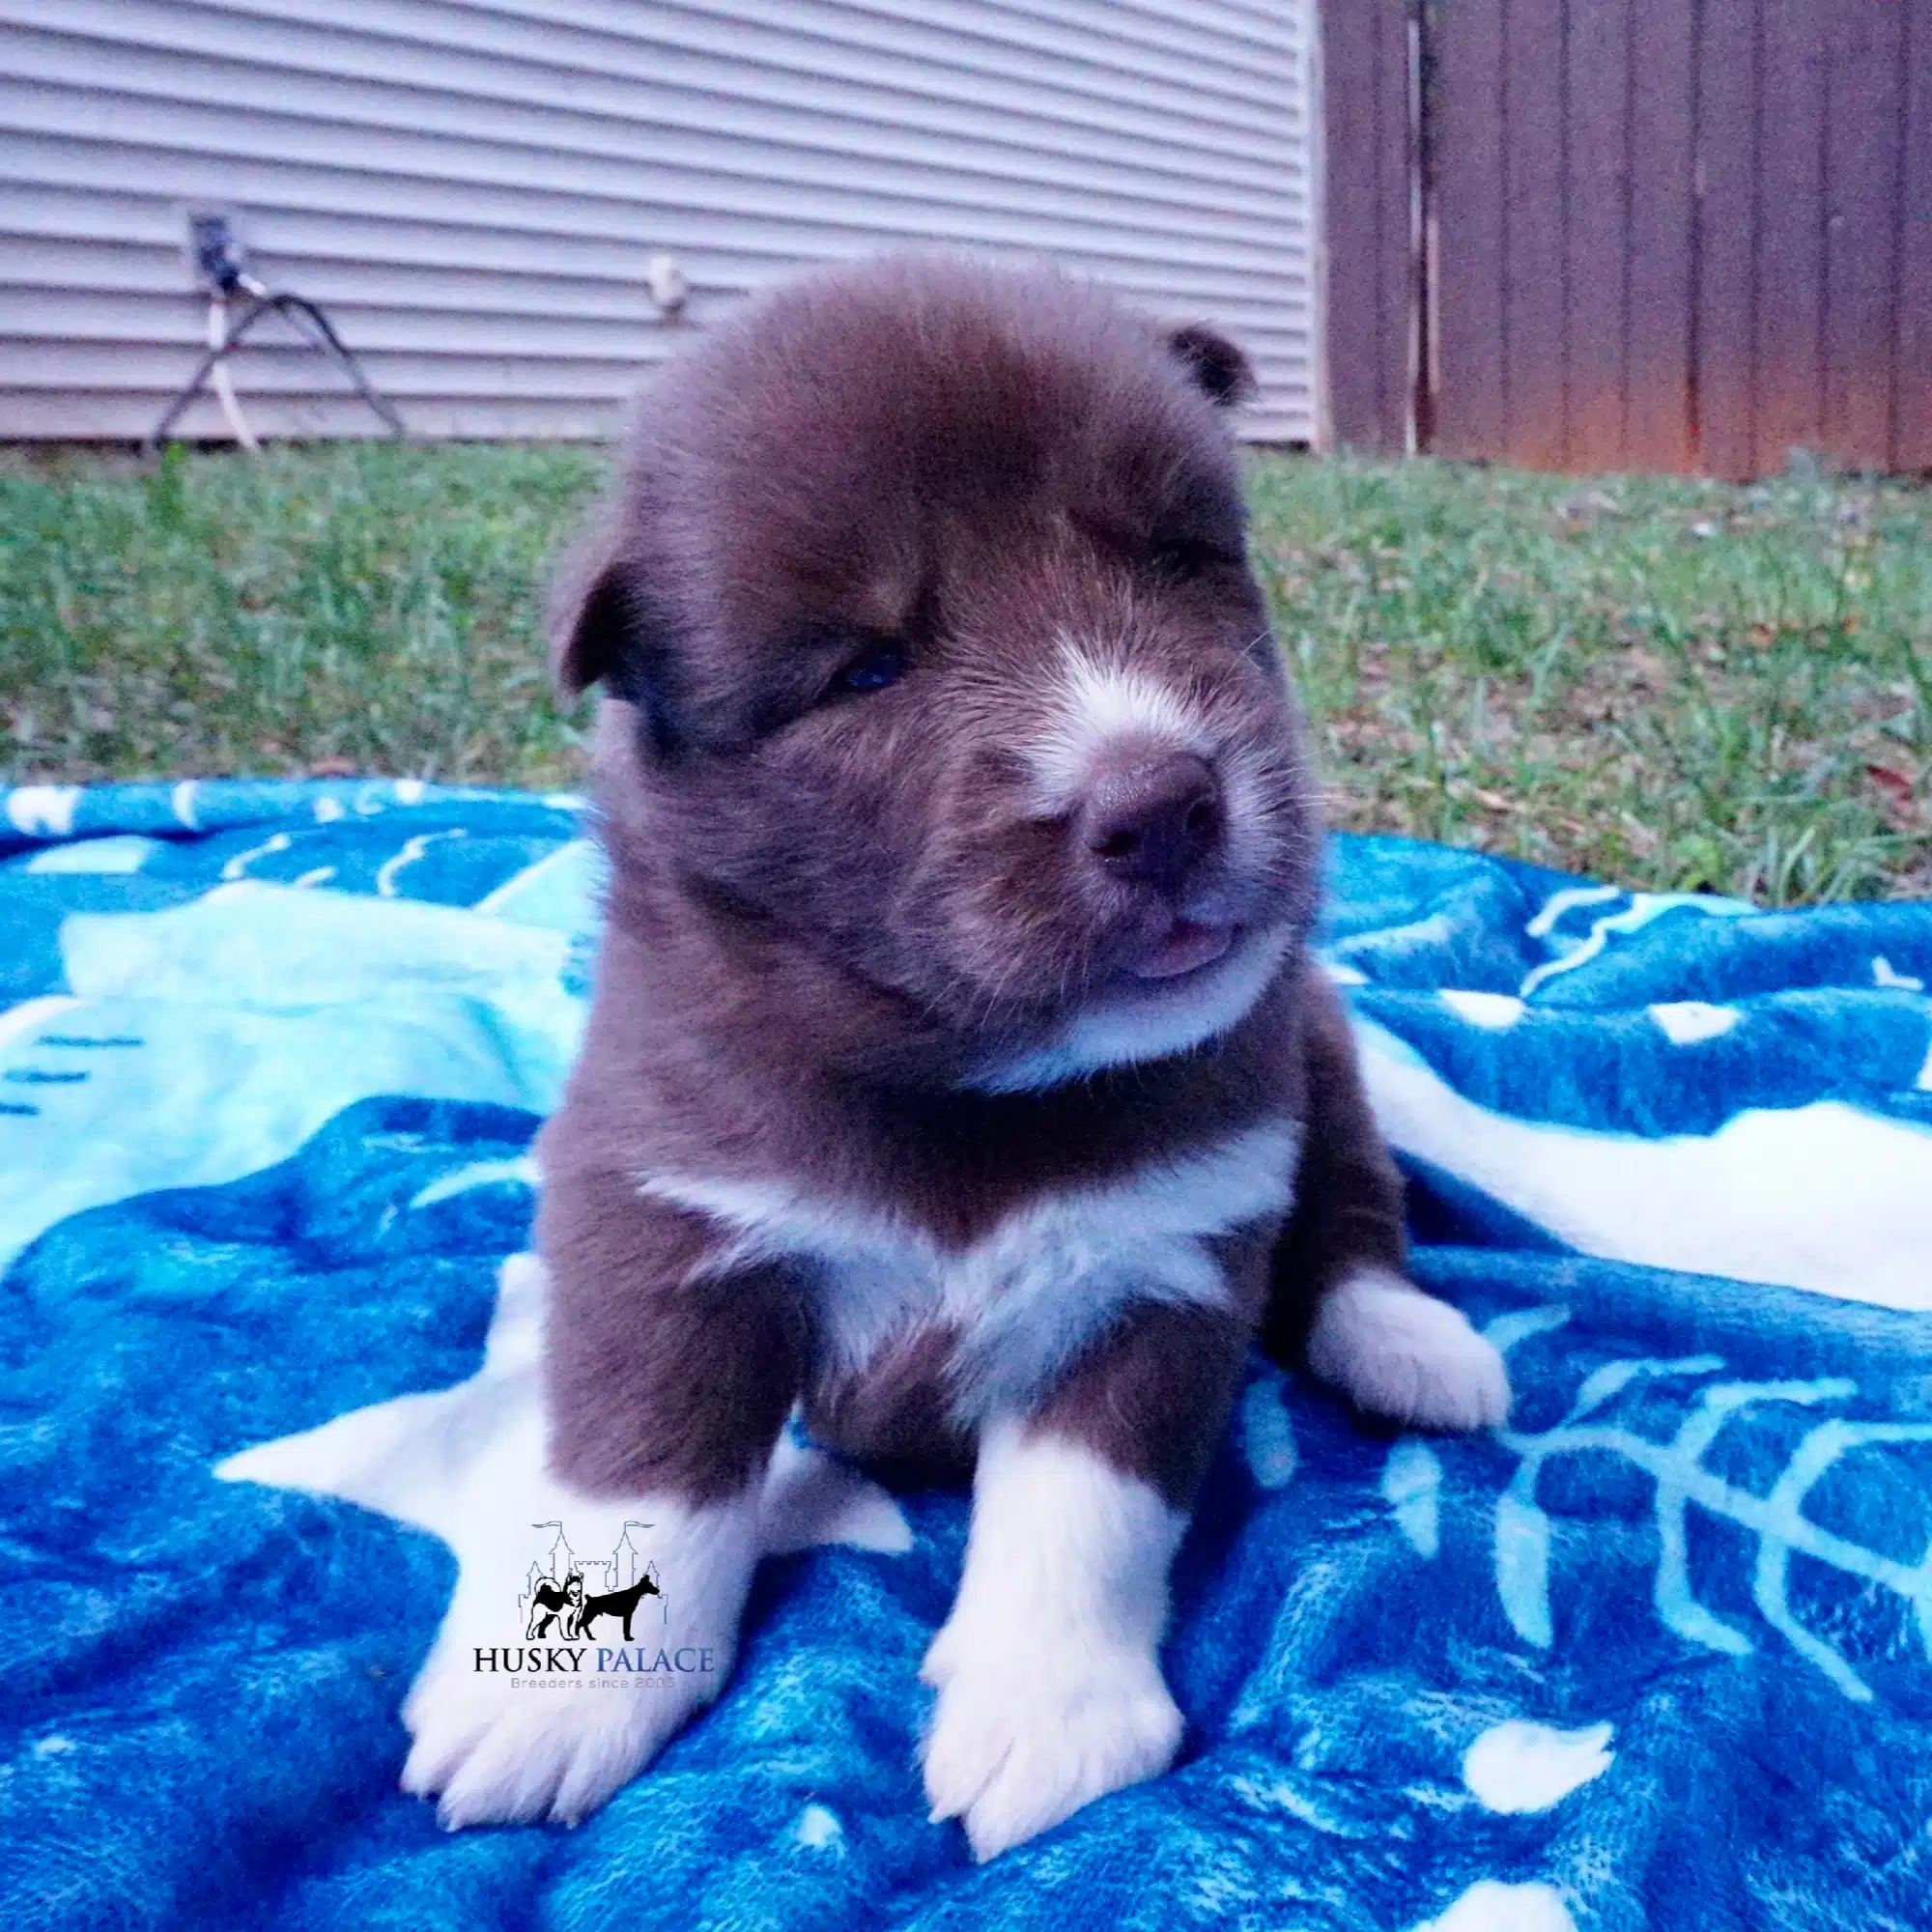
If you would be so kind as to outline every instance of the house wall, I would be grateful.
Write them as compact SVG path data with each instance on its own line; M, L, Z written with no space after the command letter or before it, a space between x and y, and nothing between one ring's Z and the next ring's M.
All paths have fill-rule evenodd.
M640 370L772 279L804 265L915 242L1044 256L1116 285L1159 313L1218 320L1250 348L1263 382L1247 431L1266 440L1313 440L1317 423L1312 0L0 0L0 437L133 438L150 428L202 349L207 313L183 266L183 212L197 202L233 206L264 278L319 300L418 436L581 438L608 433ZM280 347L237 358L236 383L251 420L266 434L366 434L380 429L320 357ZM682 323L667 326L645 294L647 263L673 254L692 287ZM223 417L204 399L181 433L224 437Z

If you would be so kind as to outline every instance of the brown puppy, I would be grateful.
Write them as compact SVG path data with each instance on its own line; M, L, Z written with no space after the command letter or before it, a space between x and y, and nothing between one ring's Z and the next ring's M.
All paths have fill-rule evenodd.
M583 1814L641 1766L723 1676L757 1549L760 1482L788 1411L841 1450L909 1465L976 1468L973 1529L959 1598L923 1671L940 1691L923 1756L934 1817L958 1816L983 1858L1170 1764L1180 1723L1157 1667L1170 1565L1252 1340L1296 1349L1365 1408L1426 1427L1494 1424L1508 1406L1503 1364L1458 1314L1406 1282L1397 1179L1365 1108L1345 1016L1304 949L1316 906L1319 838L1294 712L1243 549L1243 503L1226 410L1251 381L1240 352L1205 328L1164 332L1094 291L1050 275L901 259L802 282L699 343L642 397L615 493L562 596L554 661L567 690L604 683L596 775L613 883L582 1060L541 1145L551 1474L577 1514L647 1520L674 1616L718 1666L660 1692L517 1700L477 1679L417 1688L410 1787L441 1791L447 1822Z

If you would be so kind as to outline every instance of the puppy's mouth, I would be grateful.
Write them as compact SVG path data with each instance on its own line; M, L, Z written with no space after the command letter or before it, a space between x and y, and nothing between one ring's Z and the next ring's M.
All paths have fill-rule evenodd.
M1292 924L1236 921L1223 914L1209 917L1170 916L1166 929L1116 962L1111 970L1040 1043L980 1065L961 1084L996 1094L1045 1089L1102 1067L1159 1059L1184 1052L1238 1024L1262 997L1293 941Z
M1234 945L1237 929L1233 921L1213 921L1176 917L1167 932L1126 965L1131 978L1146 981L1170 981L1197 973L1224 957Z

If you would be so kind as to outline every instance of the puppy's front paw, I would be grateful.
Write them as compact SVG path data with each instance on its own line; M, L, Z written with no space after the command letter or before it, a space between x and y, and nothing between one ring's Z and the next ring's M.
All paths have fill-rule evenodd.
M1308 1342L1308 1364L1319 1378L1348 1394L1360 1409L1418 1429L1466 1431L1498 1426L1507 1419L1511 1399L1506 1364L1494 1346L1475 1331L1462 1312L1389 1271L1369 1268L1350 1276L1324 1295Z
M1151 1656L1045 1637L1049 1653L1026 1661L1008 1654L980 1658L950 1625L935 1641L922 1675L942 1688L923 1758L933 1821L960 1817L975 1857L982 1861L1058 1824L1096 1798L1165 1772L1178 1748L1182 1721Z
M404 1791L440 1799L439 1816L447 1830L477 1824L581 1821L629 1780L722 1686L732 1662L736 1632L756 1551L757 1492L696 1510L668 1496L600 1504L554 1487L501 1512L494 1525L480 1502L470 1512L480 1532L457 1542L463 1567L442 1628L402 1709L413 1742L401 1779ZM659 1587L603 1591L608 1566L571 1567L563 1589L539 1598L534 1551L520 1536L503 1533L502 1518L533 1524L543 1536L564 1520L584 1549L613 1549L635 1530L646 1532ZM533 1619L553 1616L550 1632L520 1643Z
M432 1658L416 1680L402 1713L413 1742L401 1777L402 1790L424 1798L439 1797L438 1817L447 1831L476 1825L551 1821L574 1825L601 1805L658 1751L693 1714L715 1694L717 1675L598 1681L526 1679L515 1689L505 1677L474 1673L462 1657Z

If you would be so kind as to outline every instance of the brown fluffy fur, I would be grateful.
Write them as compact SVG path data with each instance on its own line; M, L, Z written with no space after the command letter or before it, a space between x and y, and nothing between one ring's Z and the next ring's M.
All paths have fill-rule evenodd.
M1272 1117L1305 1122L1306 1176L1277 1267L1275 1225L1223 1243L1227 1309L1144 1308L1077 1363L1037 1417L1185 1500L1223 1421L1243 1349L1260 1326L1292 1349L1313 1295L1362 1260L1402 1266L1398 1181L1366 1113L1340 1008L1301 950L1316 903L1317 840L1296 720L1243 554L1240 482L1223 408L1250 380L1238 351L1203 327L1169 334L1075 283L933 262L893 262L799 285L692 352L642 399L611 501L568 572L558 604L554 666L567 689L605 681L597 782L613 879L592 1020L565 1106L545 1133L542 1243L554 1278L547 1354L554 1466L588 1491L724 1496L747 1482L795 1397L843 1447L923 1466L971 1458L945 1404L946 1334L906 1335L856 1378L831 1374L816 1352L809 1288L776 1264L718 1269L716 1233L699 1215L640 1198L637 1178L658 1171L788 1178L804 1195L874 1204L960 1245L1033 1196L1134 1169ZM1042 734L1057 639L1121 639L1136 666L1183 694L1258 776L1250 863L1215 883L1242 923L1286 929L1292 945L1276 981L1231 1032L1199 1049L1025 1094L971 1092L974 1068L1038 1044L1173 916L1160 895L1122 889L1032 798L1020 749ZM839 665L886 639L905 647L910 672L888 690L827 697Z

